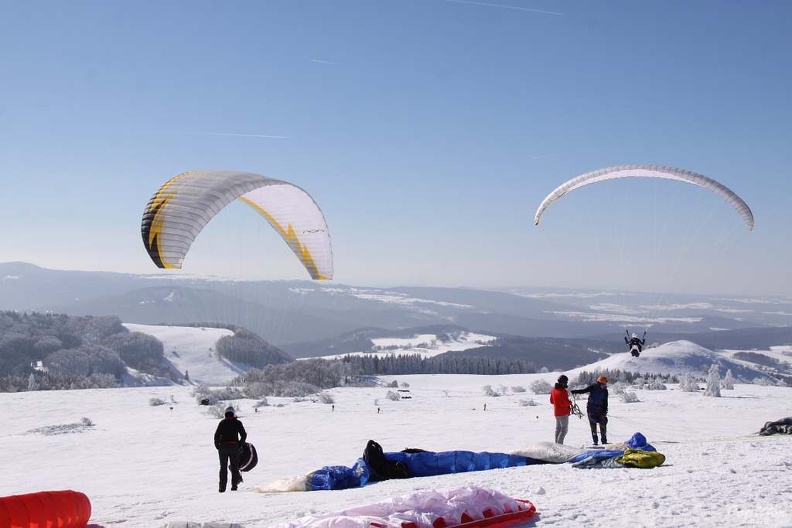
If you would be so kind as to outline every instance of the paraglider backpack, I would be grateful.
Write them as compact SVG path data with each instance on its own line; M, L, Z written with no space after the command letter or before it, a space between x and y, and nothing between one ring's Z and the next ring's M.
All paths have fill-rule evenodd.
M393 462L386 459L382 447L375 441L369 440L363 454L364 461L368 464L371 471L371 481L378 481L399 478L409 478L407 467L400 462Z
M256 450L252 443L244 442L242 445L242 452L240 456L239 466L239 470L243 472L247 472L253 469L257 465L258 459Z

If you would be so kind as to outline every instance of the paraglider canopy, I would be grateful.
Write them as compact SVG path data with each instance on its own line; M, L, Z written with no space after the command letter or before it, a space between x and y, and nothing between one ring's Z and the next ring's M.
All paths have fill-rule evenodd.
M539 225L543 213L550 205L563 196L574 190L593 183L623 178L656 178L672 180L693 184L709 190L720 196L736 210L741 216L750 230L754 228L754 218L751 210L744 200L721 183L702 175L688 170L658 165L622 165L597 170L580 175L565 182L550 193L541 203L535 215L535 225Z
M171 178L156 191L144 210L141 226L143 242L153 262L160 268L180 268L194 240L208 222L227 205L237 199L248 205L265 218L289 246L314 280L328 280L333 278L333 265L330 235L322 211L307 192L293 184L252 173L227 170L192 170Z

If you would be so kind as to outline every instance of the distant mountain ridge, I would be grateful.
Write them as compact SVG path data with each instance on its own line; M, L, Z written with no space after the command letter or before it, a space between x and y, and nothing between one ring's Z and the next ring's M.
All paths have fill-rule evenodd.
M580 362L589 361L591 352L608 354L619 351L625 327L640 331L649 327L649 340L661 341L690 337L702 345L720 348L758 348L792 343L792 299L683 295L528 288L495 291L460 288L407 287L374 288L327 282L293 281L243 281L196 277L179 273L139 275L120 273L50 270L26 263L0 263L0 309L56 312L77 315L115 315L125 322L141 324L180 324L210 322L241 325L294 356L322 355L351 347L350 336L372 327L394 332L436 325L462 328L472 332L511 339L510 351L531 343L537 347L552 345L568 351L581 350Z

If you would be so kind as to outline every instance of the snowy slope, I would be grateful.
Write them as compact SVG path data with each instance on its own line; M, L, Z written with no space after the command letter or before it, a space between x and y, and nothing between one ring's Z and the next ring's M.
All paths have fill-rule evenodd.
M232 330L217 328L147 325L127 323L123 325L131 332L140 332L154 336L163 343L165 358L181 373L189 372L189 378L192 382L210 385L224 384L240 374L242 370L226 360L218 357L215 351L216 342L222 337L233 335Z
M712 364L717 363L720 367L722 377L729 368L735 378L744 381L752 381L758 378L770 378L765 374L749 367L747 363L734 360L730 357L734 351L712 351L687 340L681 340L662 344L654 348L646 348L638 358L633 357L629 352L615 354L595 363L567 371L571 378L583 371L619 370L637 373L683 375L690 373L701 379L705 379L708 370Z

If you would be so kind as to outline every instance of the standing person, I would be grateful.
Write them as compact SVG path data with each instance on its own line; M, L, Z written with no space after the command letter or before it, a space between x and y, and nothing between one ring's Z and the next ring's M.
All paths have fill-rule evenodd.
M219 478L219 492L225 492L227 483L227 471L229 464L232 477L232 491L236 491L239 484L243 482L239 468L239 461L243 443L247 439L247 434L243 425L237 418L233 407L229 406L225 410L225 418L219 422L214 435L214 444L219 454L220 467Z
M561 375L550 393L550 402L554 407L554 414L556 422L555 433L555 442L562 445L568 430L569 418L572 406L569 398L568 389L568 377L565 375Z
M571 393L576 394L589 393L587 405L587 413L589 421L594 445L598 445L598 441L600 438L603 445L607 443L607 430L608 394L607 385L608 381L605 376L599 376L596 382L583 389L572 390ZM597 425L599 425L600 437L598 440L597 432Z

